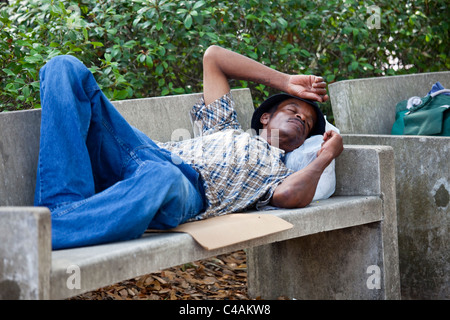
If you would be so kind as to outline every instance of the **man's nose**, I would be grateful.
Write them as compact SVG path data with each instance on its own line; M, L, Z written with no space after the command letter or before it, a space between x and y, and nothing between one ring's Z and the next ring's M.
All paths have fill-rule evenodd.
M300 113L296 113L295 116L296 117L302 120L303 121L305 121L305 116L304 115Z

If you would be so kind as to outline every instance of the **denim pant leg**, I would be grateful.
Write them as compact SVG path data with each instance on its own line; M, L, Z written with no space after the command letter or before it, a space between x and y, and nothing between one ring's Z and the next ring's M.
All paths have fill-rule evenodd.
M197 173L188 165L175 166L170 160L170 154L167 150L161 149L152 141L136 129L129 125L100 91L91 73L80 61L70 56L60 56L53 59L41 69L41 97L42 111L40 149L35 197L35 204L49 207L52 212L52 241L54 249L96 244L107 242L137 238L141 235L156 216L155 222L161 227L173 227L185 221L203 210L204 200L200 187L202 183Z
M203 208L203 197L184 175L174 166L167 162L158 162L146 160L139 166L134 175L117 183L92 197L59 208L52 212L52 241L53 249L58 249L134 239L140 237L148 227L165 229L172 228L198 214Z
M86 143L87 136L91 120L91 107L90 100L92 96L98 89L96 82L89 77L89 73L78 60L70 56L61 56L53 58L40 71L41 119L40 145L35 196L35 205L48 207L52 209L58 205L82 199L91 196L95 193L94 180Z

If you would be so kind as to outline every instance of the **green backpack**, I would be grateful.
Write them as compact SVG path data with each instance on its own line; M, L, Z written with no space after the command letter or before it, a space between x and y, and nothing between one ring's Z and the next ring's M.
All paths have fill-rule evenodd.
M450 96L441 93L450 93L449 88L432 93L422 98L415 97L399 102L396 107L396 117L392 129L391 134L396 135L425 135L450 136Z

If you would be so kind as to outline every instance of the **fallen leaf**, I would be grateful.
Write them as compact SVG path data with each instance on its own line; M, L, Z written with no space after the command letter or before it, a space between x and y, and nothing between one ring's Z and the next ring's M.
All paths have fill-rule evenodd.
M212 277L207 277L203 279L203 281L205 284L209 284L210 285L215 283L216 282L216 278Z

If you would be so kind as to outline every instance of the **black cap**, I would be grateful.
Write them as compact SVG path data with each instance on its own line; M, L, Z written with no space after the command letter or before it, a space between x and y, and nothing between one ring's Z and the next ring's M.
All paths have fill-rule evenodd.
M302 101L307 103L313 107L316 113L317 117L317 121L315 124L308 137L315 135L323 135L325 131L325 121L324 116L316 102L312 100L300 98L295 96L284 93L280 93L272 96L267 99L254 111L251 122L251 128L255 130L258 135L259 131L263 127L260 121L261 116L265 113L270 111L272 107L279 104L285 100L292 98Z

